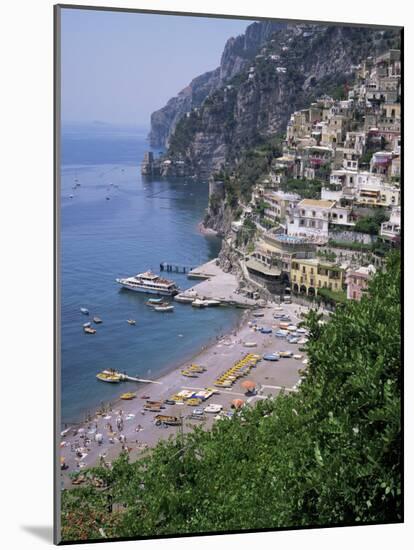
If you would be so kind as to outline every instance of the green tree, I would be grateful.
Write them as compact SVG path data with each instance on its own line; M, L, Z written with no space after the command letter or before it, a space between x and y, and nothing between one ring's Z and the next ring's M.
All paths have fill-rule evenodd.
M108 536L141 536L267 528L402 521L401 470L400 255L396 252L389 256L385 271L376 274L361 302L350 301L334 312L323 325L319 314L312 310L304 321L311 334L306 346L309 363L298 392L280 393L278 397L261 400L253 407L246 407L229 419L216 422L210 432L197 428L182 438L161 441L147 457L130 464L124 455L114 463L112 470L97 467L88 474L105 480L104 489L89 485L62 493L62 525L65 539L102 538L102 530ZM108 502L116 504L110 513Z

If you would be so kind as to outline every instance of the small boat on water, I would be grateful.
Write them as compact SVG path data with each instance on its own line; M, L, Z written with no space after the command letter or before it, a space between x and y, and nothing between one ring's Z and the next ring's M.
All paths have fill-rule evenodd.
M86 328L91 326L91 322L87 322L83 324L83 327Z
M91 326L87 326L85 327L84 328L84 332L87 334L94 334L96 333L96 329L89 327Z
M147 306L155 308L157 306L162 306L170 304L161 298L150 298L146 303Z
M96 375L96 378L101 381L111 383L119 383L121 379L121 378L118 374L114 373L107 372L103 371L105 372L101 372Z
M127 392L122 394L121 393L120 399L125 400L131 400L135 398L136 396L136 394L132 392Z
M128 319L127 322L129 325L136 325L136 321L132 319Z
M168 305L159 305L154 307L154 310L160 312L171 312L174 310L174 306L170 304L166 304Z
M81 307L80 310L81 313L85 315L89 315L89 310L87 308Z
M257 318L260 317L264 317L264 313L262 312L253 312L253 314L252 315Z
M93 316L93 321L95 324L99 324L102 323L102 319L96 316L94 318Z

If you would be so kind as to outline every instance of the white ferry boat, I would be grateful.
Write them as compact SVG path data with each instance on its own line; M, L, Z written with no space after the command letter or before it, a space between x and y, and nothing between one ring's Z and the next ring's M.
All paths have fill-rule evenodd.
M120 278L116 279L116 282L126 289L138 292L148 293L152 294L173 296L179 292L179 290L175 282L161 277L149 271L126 278Z

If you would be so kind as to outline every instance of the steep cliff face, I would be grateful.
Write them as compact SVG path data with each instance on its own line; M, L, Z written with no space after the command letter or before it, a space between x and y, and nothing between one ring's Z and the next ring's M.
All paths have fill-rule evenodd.
M284 23L272 22L267 22L254 23L247 28L245 34L229 39L226 44L221 59L220 66L193 79L190 84L169 101L164 107L151 114L151 130L149 136L150 142L153 147L164 147L168 145L170 136L181 118L193 109L200 107L204 100L213 92L244 69L251 59L255 56L262 45L269 39L273 32L286 26Z
M209 94L200 107L178 121L169 141L169 153L185 160L199 177L205 178L225 165L236 163L242 151L274 135L285 131L286 125L292 112L304 107L321 94L331 92L341 84L353 79L354 66L369 55L375 55L388 46L388 38L384 39L384 33L375 29L310 25L293 25L272 33L267 41L262 42L260 53L256 55L220 87ZM222 61L222 65L232 72L230 61ZM240 46L232 45L233 53L239 50Z

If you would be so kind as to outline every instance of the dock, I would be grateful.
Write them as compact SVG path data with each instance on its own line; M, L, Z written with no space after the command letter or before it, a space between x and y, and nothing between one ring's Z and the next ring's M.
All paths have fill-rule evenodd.
M217 259L214 259L190 271L188 275L188 279L202 279L198 283L182 292L177 296L188 297L197 297L201 299L207 299L220 301L224 305L230 305L243 308L253 308L258 306L257 301L245 296L238 291L238 282L237 278L234 274L224 272L218 264Z
M144 383L161 384L161 382L160 381L145 379L138 378L130 376L125 374L121 374L121 380L123 380L135 382Z
M160 262L160 270L161 272L165 271L170 272L188 274L194 269L193 266L183 265L178 264L169 262Z

